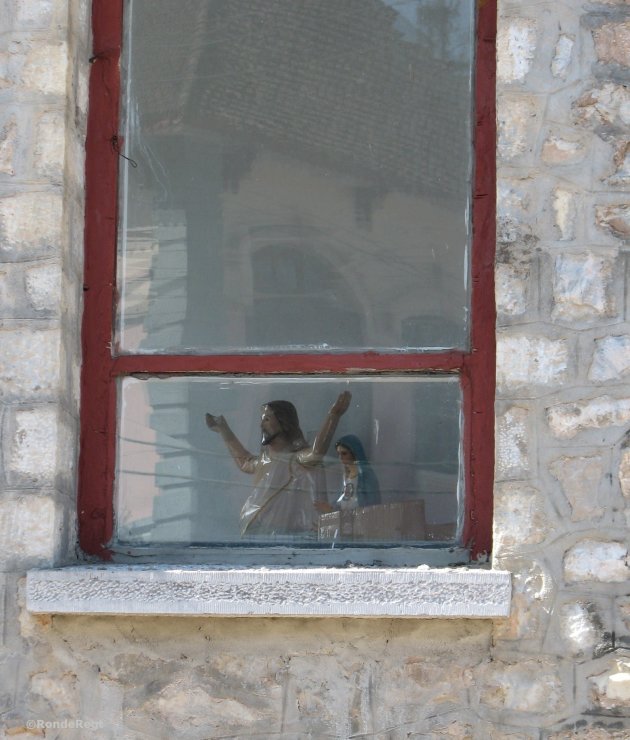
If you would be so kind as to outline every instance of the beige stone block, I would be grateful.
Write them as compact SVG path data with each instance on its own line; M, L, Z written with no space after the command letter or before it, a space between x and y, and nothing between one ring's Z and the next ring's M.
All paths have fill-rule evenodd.
M596 207L596 222L599 227L616 237L625 240L630 238L630 206L624 203L620 204L601 206Z
M572 59L573 48L575 43L574 38L566 34L560 34L557 40L551 65L551 71L554 77L562 78L566 78Z
M551 474L560 481L565 496L571 507L571 521L595 520L601 517L604 512L599 499L599 488L604 472L602 456L592 456L574 457L564 456L554 461L549 467Z
M497 78L501 83L522 82L528 74L535 56L537 36L537 24L535 20L526 18L509 18L500 24L497 35Z
M543 542L546 538L549 526L548 521L540 491L531 486L520 483L513 482L500 484L495 487L494 505L493 536L495 550L498 555L523 545L537 544Z
M606 395L583 402L577 402L558 404L547 409L547 418L551 432L557 439L573 439L579 432L590 429L603 429L608 427L625 425L630 419L630 398L617 399Z
M5 123L0 131L0 173L11 175L15 175L14 165L15 149L17 144L18 134L18 129L15 117L10 117Z
M527 182L522 180L502 178L497 182L497 231L498 240L506 245L510 245L526 237L531 234L532 206L532 197ZM507 253L501 256L501 262L510 262L511 252L506 250L510 249L505 245L504 249Z
M56 43L58 44L35 45L28 51L24 64L21 82L26 87L34 91L50 95L65 96L66 92L68 67L68 51L66 43Z
M561 385L565 381L568 370L568 352L566 340L554 340L539 336L523 335L509 335L504 333L497 336L497 383L500 390L516 389L537 386Z
M493 709L506 711L548 714L560 711L567 706L565 691L556 664L550 660L542 658L521 660L517 663L495 661L487 665L481 678L480 703Z
M0 198L0 257L4 253L8 259L23 259L33 254L44 255L57 251L61 239L62 217L62 200L60 194L45 192L28 192Z
M25 274L25 291L30 304L37 311L45 311L54 312L58 309L61 299L61 267L57 264L44 264L29 268Z
M545 620L551 609L554 592L553 580L549 572L537 562L528 559L516 558L510 553L502 554L495 552L493 556L493 567L505 568L512 573L512 599L509 618L494 623L494 640L507 640L538 639L546 624Z
M21 563L29 565L50 565L54 564L60 516L54 501L48 497L32 494L20 496L0 498L0 540L2 544L0 551L0 568L14 567Z
M529 420L530 414L528 408L514 406L496 418L496 480L525 477L530 469L530 424Z
M612 126L621 129L630 123L630 91L626 86L606 81L601 87L591 89L579 98L574 105L575 112L578 123L591 125L595 127L604 126Z
M625 582L630 576L630 568L628 562L628 547L621 542L592 540L585 539L575 545L566 552L564 558L564 576L567 583L584 582L597 582L610 583Z
M540 101L535 96L519 94L504 94L498 100L498 153L500 158L509 161L532 151L538 131L541 116Z
M57 452L59 431L58 422L58 411L55 405L17 410L14 417L6 467L7 476L11 484L27 483L41 485L54 483L57 464Z
M552 288L554 303L552 313L553 319L574 320L615 316L616 305L612 289L612 281L615 265L615 254L598 254L587 252L579 254L562 254L555 258Z
M51 178L55 181L60 181L63 173L65 150L65 129L63 111L46 111L39 118L36 129L36 142L34 152L34 165L36 172L42 176Z
M559 623L561 639L566 646L570 654L576 657L593 654L597 647L601 645L604 640L602 623L595 607L591 602L577 601L561 605L559 612Z
M605 337L595 341L595 349L588 376L591 381L612 381L621 380L630 374L630 334Z
M42 330L31 330L27 328L0 330L0 397L23 400L49 400L56 396L59 384L60 333L58 329Z
M583 140L570 140L559 136L551 135L544 142L541 154L541 158L546 164L553 165L569 165L581 162L585 159L587 152L585 144Z
M599 62L606 64L618 64L624 66L630 66L630 21L616 22L606 23L599 27L593 30L593 37L595 45L595 49Z

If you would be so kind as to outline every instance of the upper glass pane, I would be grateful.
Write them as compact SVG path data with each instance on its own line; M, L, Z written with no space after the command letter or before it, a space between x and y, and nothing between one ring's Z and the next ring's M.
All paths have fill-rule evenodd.
M130 159L121 159L117 349L129 353L211 353L248 351L419 350L468 347L472 85L474 2L463 0L128 0L123 75L124 154Z

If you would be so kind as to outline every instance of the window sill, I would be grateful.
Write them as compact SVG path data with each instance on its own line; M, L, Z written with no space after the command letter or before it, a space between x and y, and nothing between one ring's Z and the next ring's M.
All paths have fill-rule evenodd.
M392 617L431 618L487 618L508 617L510 608L511 581L509 572L477 569L385 568L244 568L189 565L93 565L29 571L27 578L27 609L35 613L189 616Z

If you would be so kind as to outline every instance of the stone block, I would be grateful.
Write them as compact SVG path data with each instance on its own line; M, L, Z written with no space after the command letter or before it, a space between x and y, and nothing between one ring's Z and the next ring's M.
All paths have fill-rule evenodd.
M588 319L615 316L616 304L612 289L612 282L615 265L615 255L587 252L579 254L562 254L555 257L552 289L554 305L552 313L553 319L573 320L577 321Z
M529 72L535 56L537 37L537 24L534 19L524 18L511 18L503 20L499 27L497 37L497 78L502 83L522 82Z
M527 388L534 386L550 386L561 385L566 379L568 371L568 350L566 341L549 339L545 337L529 335L510 335L501 332L497 338L497 383L500 390L513 390Z
M574 104L574 111L577 123L591 127L604 136L608 136L612 133L616 132L623 135L630 121L630 92L625 85L607 82L600 87L591 89L580 97Z
M50 566L54 564L60 525L60 516L57 506L51 497L30 493L22 495L3 495L0 499L0 540L3 545L0 551L0 570L5 570L38 566Z
M541 641L545 628L546 615L551 611L553 592L553 583L550 573L537 562L521 558L513 558L511 554L502 554L494 553L495 563L499 563L512 573L512 600L509 618L494 624L494 632L495 642L499 640L528 640Z
M520 94L505 94L500 97L498 105L498 156L505 161L510 161L532 152L536 142L542 114L541 102L536 96Z
M59 384L60 334L58 329L41 329L19 328L0 330L0 398L23 401L38 400L53 400L56 396Z
M555 225L559 233L559 237L561 241L569 241L575 239L575 227L577 212L576 197L574 193L563 188L558 188L554 191L553 198L553 206L555 217Z
M26 294L29 302L35 311L40 312L57 313L61 297L61 267L57 264L51 263L39 264L27 269L24 277Z
M619 478L621 490L624 497L630 499L630 447L626 446L621 453L621 458L619 468Z
M579 542L567 551L564 556L564 576L567 583L586 582L614 583L627 581L630 576L630 568L628 562L628 547L621 542L584 539Z
M493 539L495 551L498 555L524 545L539 544L545 540L549 529L549 518L546 512L540 491L531 486L514 482L495 485L494 508L494 530Z
M532 195L526 182L519 180L501 178L497 184L497 239L504 245L499 255L501 263L511 262L512 255L509 246L517 242L526 240L531 237L532 229L532 213L535 209L532 199Z
M497 263L495 271L495 286L497 313L503 317L518 317L526 313L530 306L531 265L526 263L515 264Z
M615 64L630 67L630 21L618 22L603 23L604 24L594 29L592 33L597 57L599 62L605 64Z
M494 710L542 714L548 717L552 714L563 710L567 705L566 692L556 663L549 658L519 660L515 663L505 662L496 660L486 665L479 675L480 691L480 703Z
M65 131L63 110L50 110L41 114L36 125L36 136L34 152L34 169L40 176L48 178L54 182L61 182L63 174L65 150Z
M0 131L0 174L15 175L14 162L16 149L18 138L18 128L16 118L12 115L4 123Z
M32 408L18 408L5 420L4 439L6 476L10 486L53 485L57 466L57 451L59 440L58 409L54 404Z
M558 78L565 79L572 60L573 49L575 41L574 38L566 34L560 34L556 43L554 54L551 64L551 71L553 76Z
M588 376L591 381L619 381L630 375L630 334L609 336L595 341L595 348Z
M520 478L525 478L531 469L530 456L530 437L531 433L530 426L530 413L528 408L513 406L497 417L495 429L496 451L495 476L497 480Z
M600 519L604 512L600 502L599 488L604 475L604 467L602 455L595 456L564 456L552 462L549 467L551 474L561 483L564 494L568 501L571 508L571 522Z
M549 165L570 165L582 162L585 158L588 150L583 139L568 139L561 136L550 134L543 144L541 155L542 161Z
M59 194L44 192L28 192L0 198L0 260L14 261L49 256L57 252L61 238L62 216L62 200Z
M606 395L585 401L558 404L547 409L547 418L551 432L557 439L571 439L582 431L590 429L603 429L616 426L622 426L630 421L630 398L617 399Z
M562 604L558 610L558 623L559 637L566 648L568 653L574 657L594 656L610 648L609 641L604 625L600 607L592 600L578 600ZM555 641L558 636L554 635L550 638Z
M20 30L24 29L31 30L39 29L44 30L50 27L53 17L54 0L13 0L14 10L15 28Z
M606 670L598 674L589 677L590 691L590 697L595 707L606 710L622 710L630 708L630 660L618 659L611 659Z
M53 44L34 44L27 53L21 75L21 85L35 92L62 97L66 94L68 67L68 49L66 43L57 43Z
M606 205L596 207L596 222L599 228L613 235L614 237L625 240L630 239L630 206L625 203L620 204Z

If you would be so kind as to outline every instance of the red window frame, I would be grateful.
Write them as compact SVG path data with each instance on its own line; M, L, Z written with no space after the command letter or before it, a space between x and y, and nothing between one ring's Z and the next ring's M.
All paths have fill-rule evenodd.
M106 559L113 557L107 546L113 535L114 514L113 499L115 469L117 414L116 383L119 378L136 373L280 374L299 373L342 375L351 371L368 375L389 372L457 372L462 380L464 418L465 515L462 544L468 547L473 559L490 552L492 533L492 499L494 460L495 331L494 272L495 242L495 64L496 0L478 0L475 73L474 177L472 207L473 233L471 267L471 335L469 351L384 354L375 352L337 354L189 355L114 355L112 350L116 299L116 257L119 156L123 146L119 132L120 62L123 28L123 0L93 0L92 20L93 32L86 152L86 208L83 324L82 328L81 421L78 506L79 542L84 553Z

